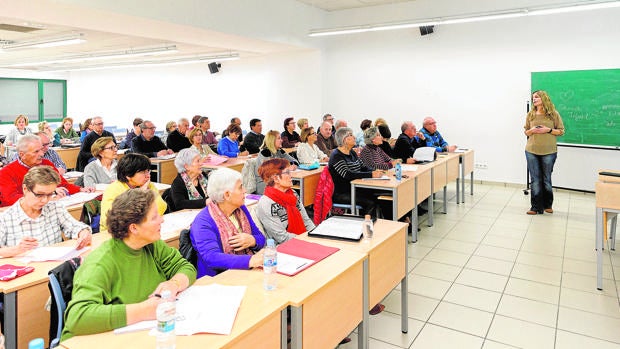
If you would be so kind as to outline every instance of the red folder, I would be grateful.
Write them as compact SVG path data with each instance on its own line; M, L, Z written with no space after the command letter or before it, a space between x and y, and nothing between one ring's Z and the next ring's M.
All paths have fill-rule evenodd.
M331 247L315 243L293 238L288 241L277 246L277 252L312 260L313 262L306 265L302 265L293 272L288 273L278 270L278 272L287 275L292 276L296 274L336 252L340 249L339 248Z
M34 271L34 267L28 266L18 266L7 264L0 266L0 281L8 281L24 275Z

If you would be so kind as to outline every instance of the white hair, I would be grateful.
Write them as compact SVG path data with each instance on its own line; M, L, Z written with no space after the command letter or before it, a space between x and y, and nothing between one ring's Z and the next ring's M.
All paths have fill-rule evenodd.
M29 143L30 144L36 142L41 142L41 140L39 136L32 134L28 134L23 136L17 141L16 148L18 152L24 152L28 150Z
M220 203L224 201L224 195L226 191L233 191L237 182L238 181L242 181L242 176L240 172L227 168L220 168L210 173L209 178L208 177L207 193L208 197L212 199L216 203Z
M200 156L197 150L192 148L186 148L179 151L175 158L174 163L178 173L186 172L185 166L191 164L196 156Z

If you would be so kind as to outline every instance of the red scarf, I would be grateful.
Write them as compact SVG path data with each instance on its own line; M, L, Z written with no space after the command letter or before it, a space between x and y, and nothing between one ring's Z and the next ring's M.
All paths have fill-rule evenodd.
M304 222L300 212L297 208L297 198L292 189L288 189L287 191L283 192L271 186L267 186L265 189L264 194L265 195L286 209L288 217L288 224L287 231L297 235L304 233L306 230Z

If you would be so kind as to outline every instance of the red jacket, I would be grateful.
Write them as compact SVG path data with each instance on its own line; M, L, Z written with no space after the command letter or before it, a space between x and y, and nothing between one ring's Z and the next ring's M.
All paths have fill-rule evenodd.
M10 206L23 196L22 185L24 176L25 176L29 169L21 164L17 159L9 164L0 169L0 207ZM66 187L71 195L80 191L80 187L76 185L67 182L63 176L60 176L61 182L58 187ZM43 159L41 165L47 165L52 167L57 173L58 171L50 160Z
M314 221L315 225L319 225L326 218L332 207L332 197L334 189L334 184L330 174L328 166L325 166L320 176L317 186L317 190L315 194L314 203Z

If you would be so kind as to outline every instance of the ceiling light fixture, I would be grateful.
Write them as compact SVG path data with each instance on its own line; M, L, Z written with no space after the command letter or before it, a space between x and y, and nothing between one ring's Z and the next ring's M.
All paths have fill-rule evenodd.
M544 7L523 8L464 15L396 22L369 24L322 29L311 29L308 35L312 37L323 36L338 35L385 30L392 30L444 24L454 24L513 18L527 16L545 15L572 12L620 7L620 0L604 1L593 1L583 1Z
M43 61L33 61L2 65L6 67L24 67L71 62L84 62L98 60L125 58L147 56L151 56L175 53L178 52L176 45L166 45L168 46L130 49L118 51L112 51L93 53L62 57Z
M53 72L75 71L96 70L120 68L149 67L158 66L177 65L201 63L216 61L220 61L235 60L240 58L239 53L223 53L219 54L215 54L206 56L199 56L171 59L166 60L144 61L109 63L87 66L62 67L47 69L41 69L42 71Z
M73 33L71 34L67 34L51 37L32 39L33 40L16 41L12 43L4 45L1 48L4 50L25 49L34 48L42 48L60 46L75 44L86 42L83 33Z

